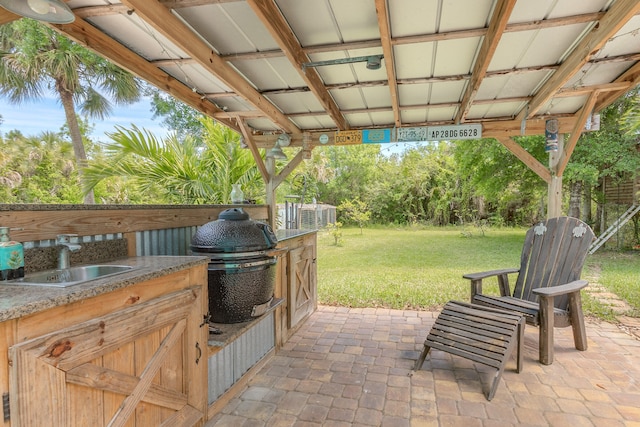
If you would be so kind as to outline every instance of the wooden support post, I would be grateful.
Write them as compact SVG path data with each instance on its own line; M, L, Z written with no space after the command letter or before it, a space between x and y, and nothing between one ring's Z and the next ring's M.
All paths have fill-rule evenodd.
M564 147L564 135L560 133L558 135L558 150L549 152L549 167L552 172L551 180L548 183L548 197L547 218L552 218L561 216L562 208L562 175L557 173L563 153Z
M274 231L277 227L276 225L277 215L277 207L276 192L277 186L275 182L276 175L275 160L273 157L267 156L265 163L268 179L265 179L266 195L266 202L268 206L268 214L269 224Z

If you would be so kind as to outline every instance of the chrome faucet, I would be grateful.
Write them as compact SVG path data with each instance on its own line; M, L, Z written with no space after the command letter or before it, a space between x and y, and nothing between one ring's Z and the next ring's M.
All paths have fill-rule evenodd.
M70 267L69 256L69 252L76 251L81 249L81 244L75 244L70 242L71 237L78 236L75 234L59 234L56 239L56 244L59 249L58 265L58 269L67 269Z

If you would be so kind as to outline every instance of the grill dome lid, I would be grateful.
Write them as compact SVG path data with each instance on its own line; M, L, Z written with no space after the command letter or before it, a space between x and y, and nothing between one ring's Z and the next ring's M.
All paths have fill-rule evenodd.
M265 250L274 248L277 243L277 238L269 225L257 221L251 220L249 214L241 208L231 208L221 212L216 221L212 221L201 226L194 235L191 242L191 251L205 253L224 253L247 252Z

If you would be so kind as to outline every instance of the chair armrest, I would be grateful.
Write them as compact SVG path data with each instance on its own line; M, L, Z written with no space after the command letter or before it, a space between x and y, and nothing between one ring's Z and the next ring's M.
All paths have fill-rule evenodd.
M533 293L542 297L552 297L569 294L580 290L586 287L589 283L585 280L577 280L566 284L544 288L539 288L531 290Z
M494 270L482 272L465 274L463 278L471 280L471 297L470 301L473 303L475 296L482 294L482 280L491 277L497 277L501 296L510 296L510 290L508 274L519 272L519 268L508 268L506 269Z
M473 280L479 280L490 277L499 275L515 273L519 272L519 268L510 268L506 269L494 270L488 271L475 273L471 273L463 275L463 278Z

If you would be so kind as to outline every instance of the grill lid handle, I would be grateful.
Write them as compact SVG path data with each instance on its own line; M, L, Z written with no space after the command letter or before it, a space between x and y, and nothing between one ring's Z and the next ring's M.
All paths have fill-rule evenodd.
M269 225L265 224L266 223L257 222L256 225L261 228L265 236L265 238L270 248L275 247L278 242L277 238L275 234Z
M241 208L231 208L223 211L219 214L218 219L228 220L232 221L236 221L249 220L250 218L249 214Z

